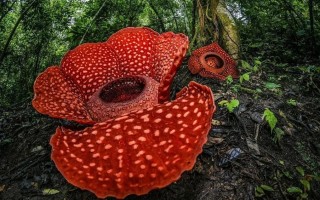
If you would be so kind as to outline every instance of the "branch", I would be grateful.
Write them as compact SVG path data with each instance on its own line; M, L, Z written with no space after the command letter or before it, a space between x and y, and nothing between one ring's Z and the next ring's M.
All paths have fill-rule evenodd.
M93 22L94 22L101 11L102 9L105 5L107 1L108 0L106 0L99 9L94 16L89 25L88 25L86 30L79 43L79 45L82 44L83 41L89 30L92 26Z

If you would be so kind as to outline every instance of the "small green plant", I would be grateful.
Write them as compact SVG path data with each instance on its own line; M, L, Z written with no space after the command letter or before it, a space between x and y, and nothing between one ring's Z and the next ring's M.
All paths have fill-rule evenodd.
M226 84L229 85L232 83L233 83L233 77L230 75L229 74L226 78Z
M265 119L268 123L271 129L271 133L273 131L276 125L278 120L277 119L273 112L270 109L266 108L263 114L263 119Z
M285 134L283 130L277 127L274 129L274 134L275 134L273 139L275 143L279 143Z
M251 72L246 72L248 73L245 73L241 75L239 80L241 84L243 81L249 81Z
M280 128L276 127L276 125L278 121L277 117L274 114L270 109L266 108L263 114L263 119L265 119L269 125L270 129L271 129L271 133L274 133L274 137L273 139L275 143L279 143L285 134L284 131Z
M219 102L220 107L221 106L223 106L227 107L228 110L231 114L235 108L239 106L239 100L235 99L230 100L232 101L223 100Z
M254 61L254 65L252 66L247 62L243 60L240 61L241 63L242 68L246 70L246 71L253 72L257 72L259 69L262 63L261 62L259 59L260 58L256 58Z
M261 197L265 195L267 191L268 192L272 192L275 190L270 186L266 185L262 184L262 185L256 187L255 190L255 196L257 197Z
M289 99L288 101L287 99L287 104L294 106L297 106L297 101L293 99Z
M319 181L317 174L313 175L305 174L305 172L303 168L301 167L296 167L296 170L299 174L300 178L300 182L302 186L303 187L292 186L286 189L289 194L294 194L299 195L297 199L308 199L308 192L310 192L311 188L311 182L312 180Z
M265 84L265 88L269 89L270 90L276 90L282 87L281 86L281 85L271 82L266 82Z

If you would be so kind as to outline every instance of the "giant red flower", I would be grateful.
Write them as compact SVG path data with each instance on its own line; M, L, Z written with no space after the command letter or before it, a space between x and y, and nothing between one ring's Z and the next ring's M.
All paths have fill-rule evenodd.
M114 34L105 43L98 43L84 44L69 52L63 59L60 67L56 66L50 67L37 78L34 87L35 96L32 103L39 112L58 118L63 118L81 123L94 125L80 131L76 131L59 126L50 141L52 148L51 156L58 169L69 182L80 188L90 190L101 198L112 196L119 198L123 198L130 194L144 194L153 189L163 187L178 179L183 172L192 168L198 155L202 150L202 145L206 142L212 116L215 110L213 95L208 87L192 82L178 93L176 98L173 102L168 102L169 90L172 79L184 56L188 47L188 40L186 35L169 32L161 34L147 28L126 28Z

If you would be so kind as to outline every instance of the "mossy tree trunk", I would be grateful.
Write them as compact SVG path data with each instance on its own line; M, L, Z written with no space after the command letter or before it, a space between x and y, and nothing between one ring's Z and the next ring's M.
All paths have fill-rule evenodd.
M240 51L239 44L240 46L240 41L237 28L234 20L232 16L227 9L226 4L223 0L197 0L197 22L195 25L195 31L194 36L191 41L191 46L192 50L193 50L202 46L207 45L213 42L218 42L236 61L239 59Z

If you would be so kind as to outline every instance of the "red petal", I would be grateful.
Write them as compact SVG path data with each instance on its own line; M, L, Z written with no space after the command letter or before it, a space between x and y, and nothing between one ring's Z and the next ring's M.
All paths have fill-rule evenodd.
M230 75L234 78L238 78L239 77L239 73L236 67L236 63L235 62L218 44L219 43L212 43L212 44L200 48L193 51L188 63L189 70L194 74L199 73L201 76L221 80L225 80L225 78L229 75ZM209 67L211 66L204 66L201 62L201 57L205 54L209 53L217 55L223 60L224 64L223 68L225 69L223 70L216 69Z
M119 59L120 68L123 75L145 75L150 77L154 76L155 48L155 42L159 34L151 29L143 27L136 28L132 27L128 27L121 30L112 35L106 42L112 47Z
M164 187L178 179L184 171L189 170L194 166L197 156L201 153L203 144L207 141L207 137L211 124L211 119L215 109L212 91L207 87L191 81L188 88L184 88L177 96L176 100L147 109L128 114L115 119L104 122L78 132L58 127L50 142L53 148L52 157L58 169L69 182L83 189L90 190L100 198L111 196L118 198L123 198L131 194L139 195L148 193L152 189Z
M56 118L63 118L81 123L85 123L92 124L93 122L84 105L83 98L79 95L80 93L76 86L70 81L64 77L59 67L54 66L46 69L46 71L40 74L37 78L34 84L34 92L35 96L32 102L33 107L39 112L50 116Z
M159 102L163 102L169 100L170 87L172 80L175 75L178 68L179 68L188 48L189 42L188 37L183 34L175 34L171 32L162 33L157 41L157 60L155 70L155 79L160 82L159 91Z
M103 85L110 81L123 76L122 71L120 74L118 59L119 59L110 47L105 43L86 43L88 44L83 44L68 52L64 57L61 64L61 69L65 75L71 79L80 89L86 100L96 91Z

